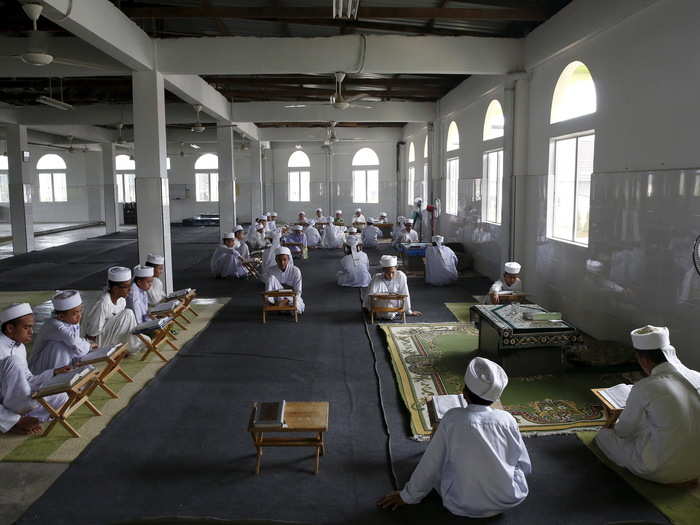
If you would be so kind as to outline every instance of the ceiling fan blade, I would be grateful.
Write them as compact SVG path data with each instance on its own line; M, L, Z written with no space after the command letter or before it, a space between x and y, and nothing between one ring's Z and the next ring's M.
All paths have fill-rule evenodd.
M362 99L370 95L368 94L363 94L365 93L362 94L354 95L350 97L345 98L344 100L351 103Z
M60 57L54 57L53 64L57 64L89 69L112 71L115 69L104 65L81 61L68 58Z
M20 60L22 59L21 55L6 55L4 56L0 56L0 59L16 59Z
M309 107L305 104L293 104L291 105L285 105L284 108L289 109L299 109Z
M355 104L351 104L350 106L351 108L366 109L375 109L375 107L371 106L361 105Z

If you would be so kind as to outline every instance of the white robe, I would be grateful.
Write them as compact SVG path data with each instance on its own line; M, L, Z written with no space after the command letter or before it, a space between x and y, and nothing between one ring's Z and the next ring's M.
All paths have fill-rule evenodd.
M39 374L45 371L71 365L80 360L80 358L91 350L91 342L80 336L80 325L67 323L55 318L51 318L45 322L33 346L33 350L29 362L32 373Z
M261 280L265 282L270 271L277 267L275 255L276 250L280 247L281 236L278 232L274 233L271 246L265 249L262 255L262 271ZM289 259L288 266L294 266L293 258Z
M404 229L399 232L396 237L396 243L407 243L418 242L419 240L417 231L413 229L409 232Z
M147 291L142 290L134 281L131 286L129 294L126 300L126 307L133 311L137 324L144 323L152 318L148 315L148 296Z
M239 239L239 243L237 247L235 247L236 251L240 254L243 260L247 260L250 259L250 251L248 246L246 242Z
M289 264L284 271L280 270L278 266L269 270L266 275L265 287L266 291L279 291L285 289L291 289L296 293L297 312L304 313L305 305L302 298L302 276L301 272L298 268ZM271 297L270 300L271 304L275 302Z
M352 221L353 224L359 224L361 225L366 224L366 219L363 213L358 216L353 216Z
M489 293L498 293L502 291L522 292L522 281L518 277L511 287L500 279L494 282L490 288Z
M642 478L659 483L682 483L700 477L700 454L697 447L700 442L700 395L669 362L654 367L650 375L634 385L628 397L626 406L612 429L602 429L596 436L597 445L613 462Z
M156 305L160 303L165 299L166 295L163 283L160 278L156 277L153 280L151 288L147 292L148 297L149 305Z
M223 244L217 247L211 259L210 266L211 271L214 276L229 277L244 277L248 275L248 271L243 265L243 259L240 253L236 248L227 246Z
M382 231L377 227L373 225L368 225L362 232L362 241L364 248L372 248L378 246L378 238L382 237Z
M250 250L255 251L263 249L266 245L265 236L264 232L259 232L253 229L253 232L248 234L246 242L249 244Z
M300 233L294 232L284 236L283 243L299 243L303 245L301 247L297 246L290 246L289 248L293 255L294 256L300 256L303 252L303 248L308 246L306 235L302 232Z
M344 227L332 225L328 225L325 229L323 238L321 244L322 248L329 249L333 249L342 248L344 241Z
M404 311L408 314L412 313L410 297L406 276L404 272L397 270L394 279L390 280L385 279L383 273L378 273L374 275L370 283L364 299L364 307L370 309L370 300L369 296L373 294L386 294L391 293L405 295L407 296L404 302ZM387 307L398 308L401 302L397 300L391 300L389 301L380 301L379 305ZM396 312L375 313L375 316L384 319L393 319L400 313Z
M316 247L320 245L321 241L321 236L317 228L312 225L308 225L304 230L307 239L307 243L309 247Z
M133 310L126 308L126 300L122 298L117 298L117 304L113 303L109 293L105 292L94 304L84 319L83 331L86 336L96 338L98 348L107 347L117 344L128 343L130 351L134 352L141 350L143 345L136 336L130 334L137 324Z
M458 279L457 263L458 259L453 250L448 247L440 245L441 246L430 246L426 248L425 261L425 282L432 285L439 286L447 285Z
M357 252L357 253L346 255L340 260L340 269L337 273L337 283L339 286L352 287L367 287L371 280L371 276L369 272L369 260L367 254L363 252Z
M409 504L419 503L433 488L440 494L444 506L455 515L476 518L493 516L519 504L527 497L529 490L525 476L531 472L530 458L514 418L507 412L480 405L471 404L466 408L454 408L446 413L414 472L400 494L403 501Z

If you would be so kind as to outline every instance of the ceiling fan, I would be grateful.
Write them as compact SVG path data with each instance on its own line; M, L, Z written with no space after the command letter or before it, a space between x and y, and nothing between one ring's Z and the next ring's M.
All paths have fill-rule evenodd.
M363 142L368 140L366 139L357 137L349 138L339 138L336 136L335 129L337 125L337 121L330 121L327 128L326 127L327 137L323 142L322 146L326 147L342 142Z
M190 129L191 132L198 133L202 133L206 131L206 127L202 123L200 118L200 114L203 108L201 104L195 104L194 108L196 112L196 122Z
M32 22L33 29L29 34L29 42L26 52L16 55L10 55L0 56L0 59L16 59L30 65L39 66L45 66L51 64L57 64L83 68L96 69L102 70L111 69L101 65L64 57L57 57L47 52L48 46L49 33L37 30L37 22L40 17L44 7L38 3L31 2L22 4L22 8Z
M369 94L361 94L346 98L343 97L342 92L342 84L346 77L346 73L342 72L334 72L335 82L335 93L330 96L330 101L319 105L328 105L340 110L345 110L350 108L367 109L374 109L374 106L368 106L354 103L361 99L370 96ZM305 108L309 106L308 104L290 104L285 106L285 108L292 109Z

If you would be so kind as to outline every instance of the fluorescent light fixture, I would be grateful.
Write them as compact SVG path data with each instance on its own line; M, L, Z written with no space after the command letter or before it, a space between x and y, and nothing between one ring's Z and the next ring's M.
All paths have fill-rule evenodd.
M42 96L37 97L36 102L58 109L63 110L73 110L74 108L72 105L56 99L42 95Z
M200 149L200 146L196 144L192 143L190 144L189 144L191 148L198 150Z

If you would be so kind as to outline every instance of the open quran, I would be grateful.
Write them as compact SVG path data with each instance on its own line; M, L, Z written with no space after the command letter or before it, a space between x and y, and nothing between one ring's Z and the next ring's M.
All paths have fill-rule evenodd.
M54 393L63 392L75 384L81 379L95 370L95 367L91 365L87 365L64 373L58 374L52 377L43 384L40 389L36 392L35 397L41 397Z
M110 347L106 347L98 348L89 352L80 358L80 362L84 364L88 364L103 361L112 355L121 345L117 344Z
M141 334L146 335L150 335L154 334L157 330L161 329L167 325L172 319L171 317L163 317L165 318L150 320L145 322L138 325L133 329L131 333L135 335Z
M255 413L253 420L253 426L257 428L284 428L286 425L284 420L285 400L275 402L263 402L256 404Z
M174 291L170 294L165 297L165 301L171 301L185 296L192 292L194 290L191 288L184 288L186 289L182 289Z
M633 385L627 384L619 384L606 389L601 389L597 391L613 408L621 410L625 408L628 397Z
M448 395L437 395L432 398L435 410L435 414L439 422L448 411L454 408L466 408L468 404L467 402L461 394L457 395L452 394Z
M156 314L169 312L180 306L181 302L178 300L171 300L173 301L164 302L156 305L150 308L149 313Z

